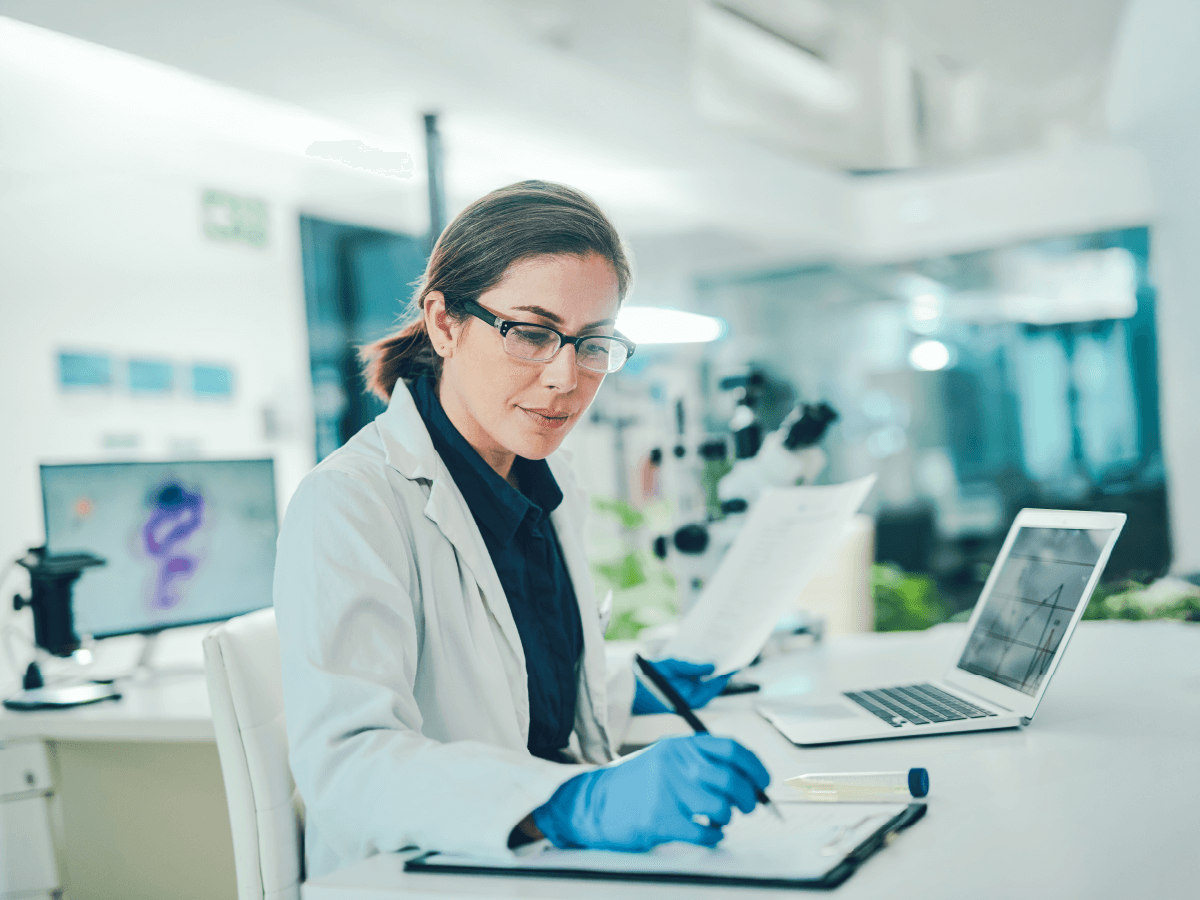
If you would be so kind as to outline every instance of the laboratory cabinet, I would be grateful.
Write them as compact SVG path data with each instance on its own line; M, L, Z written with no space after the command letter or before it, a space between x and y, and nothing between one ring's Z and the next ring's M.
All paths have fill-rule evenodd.
M39 739L0 741L0 896L7 900L62 897L55 856L52 822L53 781L44 743Z

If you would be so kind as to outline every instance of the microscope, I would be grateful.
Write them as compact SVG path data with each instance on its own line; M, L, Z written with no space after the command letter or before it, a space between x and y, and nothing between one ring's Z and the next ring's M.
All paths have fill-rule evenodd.
M72 605L72 588L87 568L106 565L106 559L86 553L48 555L44 546L32 549L17 562L30 573L30 597L15 596L12 603L16 612L29 606L33 616L35 645L46 653L60 657L69 657L80 649L81 641L75 632ZM22 691L2 702L7 709L22 710L66 707L96 702L107 699L119 699L120 695L112 684L92 682L72 685L45 686L38 662L29 663L23 678Z
M733 386L745 389L730 422L737 460L716 485L722 517L682 525L673 534L661 536L654 541L654 553L661 558L674 557L672 565L682 586L681 612L690 607L730 546L745 520L744 514L765 489L813 482L825 468L828 458L818 444L831 424L839 418L837 412L825 402L797 405L777 429L762 437L761 428L754 413L756 384L749 382ZM725 444L710 442L701 449L706 455L715 457L718 449L724 454Z
M766 435L753 455L739 459L732 469L718 484L718 493L723 505L740 500L748 507L767 488L788 486L815 480L827 463L827 456L817 444L838 415L826 402L815 404L800 404L791 412L778 429Z

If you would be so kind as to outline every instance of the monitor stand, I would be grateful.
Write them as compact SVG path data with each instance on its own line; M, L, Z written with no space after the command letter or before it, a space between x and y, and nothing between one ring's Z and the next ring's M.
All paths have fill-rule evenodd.
M152 678L157 674L151 663L152 657L162 633L161 630L143 633L144 639L140 653L134 667L132 677L138 680L147 680Z
M203 671L203 667L192 665L157 665L152 661L163 630L143 632L144 641L140 653L130 674L124 677L136 682L148 682L170 677L192 677Z

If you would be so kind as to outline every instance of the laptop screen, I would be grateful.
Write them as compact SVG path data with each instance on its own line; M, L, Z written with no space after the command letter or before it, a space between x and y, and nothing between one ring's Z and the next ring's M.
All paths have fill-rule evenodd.
M961 669L1032 696L1036 696L1113 530L1022 527L1015 537L991 588L957 666Z

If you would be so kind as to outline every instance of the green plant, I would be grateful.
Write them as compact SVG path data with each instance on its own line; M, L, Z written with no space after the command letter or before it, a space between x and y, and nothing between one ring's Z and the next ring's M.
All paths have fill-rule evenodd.
M677 582L660 560L644 550L636 549L616 556L608 561L592 562L592 570L599 593L613 591L613 610L606 636L609 640L634 640L644 629L672 618L677 612ZM592 509L598 514L613 518L628 532L647 525L647 515L623 501L597 497L592 497Z
M635 550L610 563L593 564L592 569L601 590L613 590L613 610L606 636L609 640L634 640L645 628L666 621L676 614L676 580L661 562L643 550Z
M888 563L872 565L871 587L875 608L874 631L903 631L922 630L947 620L949 610L939 594L934 580L928 576L906 572L898 566Z
M590 499L593 511L617 519L623 528L631 530L642 527L645 523L645 515L626 501L594 496Z
M1116 620L1139 621L1154 619L1168 619L1192 621L1200 621L1200 596L1196 592L1174 591L1166 593L1148 591L1148 585L1132 579L1123 579L1106 584L1102 584L1097 587L1082 618L1086 620Z

